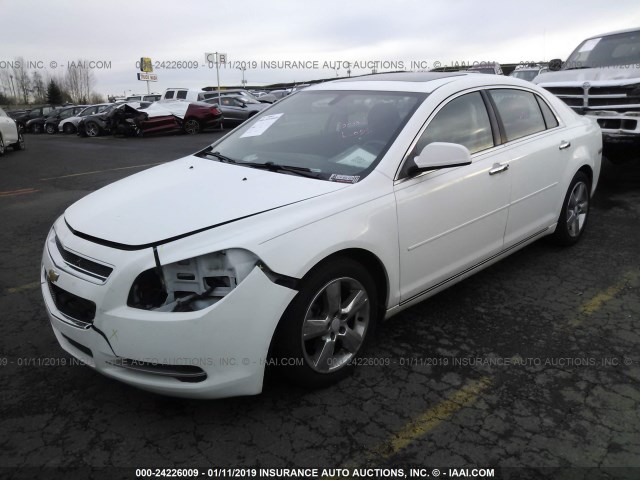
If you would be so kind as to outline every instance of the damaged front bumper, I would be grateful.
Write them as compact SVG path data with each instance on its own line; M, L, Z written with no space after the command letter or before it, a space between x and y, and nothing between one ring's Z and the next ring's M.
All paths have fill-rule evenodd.
M215 304L201 310L181 312L164 312L132 308L126 304L132 283L139 274L155 263L152 248L125 252L76 237L60 218L50 233L44 249L41 272L41 289L54 333L63 349L100 373L146 390L168 395L195 398L214 398L261 393L269 345L279 319L297 291L274 283L259 267L253 268L240 284Z

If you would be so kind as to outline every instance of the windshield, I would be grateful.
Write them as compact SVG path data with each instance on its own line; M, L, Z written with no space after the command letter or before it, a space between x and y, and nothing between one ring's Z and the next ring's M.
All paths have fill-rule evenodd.
M585 41L572 53L565 63L563 69L567 70L585 68L594 68L610 66L627 65L633 65L640 66L640 31L630 32L596 38L592 38Z
M354 183L368 174L375 166L403 126L427 95L422 93L355 91L304 91L286 98L234 131L228 136L200 154L204 157L237 164L250 163L256 168L267 165L291 167L306 170L319 179ZM283 173L293 172L274 169ZM208 153L219 153L217 157Z

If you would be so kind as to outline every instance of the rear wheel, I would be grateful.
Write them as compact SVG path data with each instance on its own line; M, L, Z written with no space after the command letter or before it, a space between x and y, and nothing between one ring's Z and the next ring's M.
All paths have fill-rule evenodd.
M96 137L100 134L100 129L98 125L94 122L87 122L85 126L85 132L87 136L92 137Z
M5 151L5 146L3 138L0 135L0 156L4 155Z
M75 126L71 123L65 123L63 127L63 132L66 134L71 134L75 133L76 130Z
M348 376L354 368L355 360L363 351L374 330L377 311L377 295L376 286L369 273L362 265L347 258L340 258L321 265L308 274L302 282L299 292L285 312L274 337L274 353L282 374L291 381L303 386L317 388L330 385Z
M42 133L42 125L40 124L34 124L32 127L32 131L34 134L38 134Z
M200 133L201 129L201 126L198 120L193 119L189 119L184 122L183 128L184 130L187 134L196 134Z
M588 219L590 206L590 181L586 174L582 172L577 172L570 184L564 200L561 212L553 238L555 242L561 245L572 245L578 242L586 227Z
M53 124L46 124L45 126L45 130L47 134L55 134L57 129Z

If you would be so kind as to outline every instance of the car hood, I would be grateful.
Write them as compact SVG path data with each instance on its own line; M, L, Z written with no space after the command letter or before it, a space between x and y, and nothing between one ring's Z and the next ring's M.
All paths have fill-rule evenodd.
M128 249L144 248L168 242L195 233L345 188L346 184L332 182L226 164L193 156L189 156L128 177L101 189L80 200L67 209L64 215L66 223L77 235L119 248Z
M585 69L564 70L552 72L546 72L539 75L532 81L536 84L566 83L567 82L618 81L622 84L629 83L628 80L638 81L640 77L640 69L632 66L623 66L621 67L591 68Z

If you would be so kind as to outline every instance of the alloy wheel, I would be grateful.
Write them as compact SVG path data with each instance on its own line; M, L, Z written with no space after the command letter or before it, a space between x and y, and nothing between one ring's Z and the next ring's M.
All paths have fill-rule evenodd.
M364 340L371 318L370 303L366 290L359 281L349 277L343 277L331 281L319 290L311 302L308 308L303 322L302 331L303 354L310 367L318 373L328 373L339 369L345 365L356 355Z

